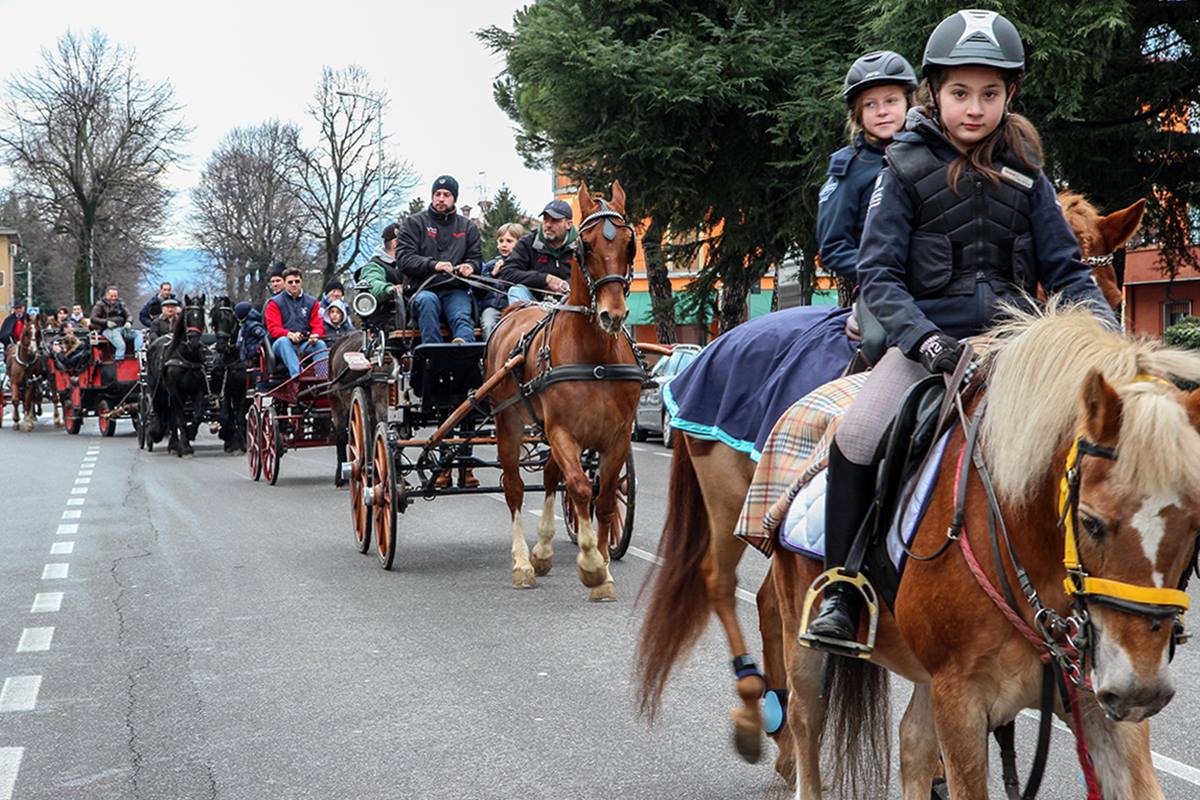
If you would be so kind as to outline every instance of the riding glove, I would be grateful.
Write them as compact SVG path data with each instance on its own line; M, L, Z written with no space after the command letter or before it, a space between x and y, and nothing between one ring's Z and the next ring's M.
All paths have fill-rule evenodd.
M962 344L957 340L941 332L932 332L919 342L916 355L923 366L931 373L941 373L952 374L956 368L962 353Z

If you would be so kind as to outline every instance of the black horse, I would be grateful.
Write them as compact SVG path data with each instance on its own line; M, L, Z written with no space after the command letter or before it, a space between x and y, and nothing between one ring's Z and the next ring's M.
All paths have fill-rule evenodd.
M208 389L208 377L205 363L207 350L202 341L206 328L204 308L206 300L204 294L197 297L185 295L183 312L176 317L172 334L155 339L148 351L147 360L149 383L152 392L153 416L149 431L152 441L159 442L168 432L170 436L168 452L174 451L180 457L195 454L191 444L202 420Z
M226 296L216 296L208 318L215 336L214 357L210 377L210 390L219 400L218 420L220 428L219 435L224 443L224 452L229 453L246 452L246 414L249 404L247 388L245 363L240 359L238 338L239 326L231 299Z

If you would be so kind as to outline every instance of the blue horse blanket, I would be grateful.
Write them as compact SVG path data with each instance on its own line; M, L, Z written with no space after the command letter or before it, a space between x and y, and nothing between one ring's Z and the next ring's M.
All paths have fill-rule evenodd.
M803 306L768 314L736 327L707 346L695 361L664 387L663 401L672 418L671 426L698 438L719 441L759 461L767 438L776 422L793 403L818 387L841 376L856 350L844 331L851 309L825 306Z

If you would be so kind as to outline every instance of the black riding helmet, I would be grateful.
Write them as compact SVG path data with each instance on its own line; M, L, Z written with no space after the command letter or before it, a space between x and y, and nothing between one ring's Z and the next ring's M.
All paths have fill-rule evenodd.
M918 82L914 69L904 57L892 51L876 51L861 56L852 64L845 77L843 96L847 103L853 103L856 96L862 91L873 86L885 84L895 84L904 86L909 91L916 89Z
M1008 19L994 11L980 10L961 10L940 22L928 39L922 62L922 75L927 78L931 71L940 68L969 65L992 67L1007 72L1021 72L1025 65L1024 49L1019 32Z

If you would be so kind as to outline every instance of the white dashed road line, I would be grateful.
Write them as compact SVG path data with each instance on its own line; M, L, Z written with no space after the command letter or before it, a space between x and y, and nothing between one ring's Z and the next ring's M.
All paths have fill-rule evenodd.
M36 593L30 613L36 613L57 612L60 610L64 594L63 592Z
M85 504L85 498L71 498L67 500L67 506L76 506ZM79 512L75 512L77 518ZM64 516L64 518L70 518L65 516Z
M55 628L51 627L24 628L17 647L17 653L30 652L40 652L49 651Z
M67 542L57 542L53 543L50 552L51 555L68 555L73 553L74 545L75 544L72 540Z
M70 490L72 494L86 494L88 490L88 487L74 487Z
M42 675L29 675L6 678L0 692L0 713L33 710L36 706L37 699L42 679Z
M0 747L0 800L11 800L23 755L24 747Z
M82 515L82 511L79 509L67 509L62 512L61 519L80 519Z
M56 535L69 535L78 533L79 523L65 523L57 525Z
M64 579L68 577L69 567L69 563L49 563L44 566L42 580Z

